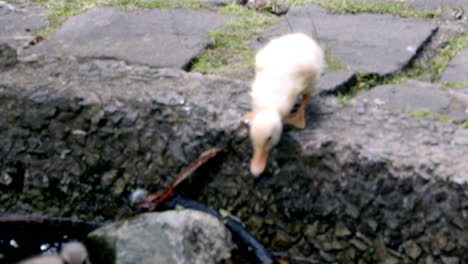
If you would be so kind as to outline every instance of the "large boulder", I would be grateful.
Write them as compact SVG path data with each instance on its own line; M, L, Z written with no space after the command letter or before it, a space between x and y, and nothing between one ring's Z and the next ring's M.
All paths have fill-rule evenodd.
M147 213L125 220L113 223L98 229L89 234L87 241L88 248L90 248L91 258L98 263L127 264L139 263L143 264L166 263L191 264L216 264L231 258L231 251L235 246L232 242L230 233L221 221L211 215L197 211L188 210L168 211L161 213Z

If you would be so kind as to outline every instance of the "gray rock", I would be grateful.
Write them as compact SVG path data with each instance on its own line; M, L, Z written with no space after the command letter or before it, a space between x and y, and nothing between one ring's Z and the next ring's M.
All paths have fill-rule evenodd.
M367 250L368 246L364 243L361 241L357 239L351 239L350 242L355 248L361 251L363 251Z
M7 44L16 49L20 48L26 43L33 39L33 34L47 25L45 10L41 9L34 5L30 5L25 8L15 10L11 10L5 6L0 6L0 28L0 44ZM18 7L14 2L11 6Z
M6 185L10 185L13 181L13 178L5 171L0 171L0 184Z
M401 71L415 56L417 52L432 35L436 31L437 26L427 21L405 18L400 18L389 15L367 14L353 14L338 15L330 14L324 9L314 5L308 5L291 8L283 21L275 25L265 34L251 41L252 46L259 47L272 38L284 34L294 32L302 32L313 36L317 35L322 47L335 59L345 68L349 67L360 72L376 73L382 75Z
M5 44L0 44L0 71L8 68L14 66L17 62L17 56L16 51L9 46Z
M215 264L230 258L230 253L234 246L231 240L231 235L222 222L210 215L198 211L188 210L168 211L161 213L148 213L107 225L90 233L86 242L90 248L97 248L96 252L91 252L91 258L101 263L109 263L109 256L113 256L114 263L124 264L137 263L178 263L183 264L196 263L200 264L207 263Z
M458 264L460 263L460 259L457 257L442 256L441 259L443 264Z
M383 259L382 264L396 264L400 263L399 259L395 258L390 256L391 257L387 257L384 261Z
M342 256L340 260L342 264L343 263L354 263L354 262L356 255L356 250L353 248L349 248L344 251Z
M319 222L317 221L311 225L307 225L306 230L305 228L304 234L307 238L309 242L311 242L315 241L315 238L318 232L318 228Z
M415 241L409 240L410 241L406 241L402 246L405 252L411 259L416 260L421 254L422 253L421 248L417 245Z
M345 94L354 83L356 77L354 73L346 71L338 70L328 70L321 76L317 86L317 92L321 94L339 94L337 93Z
M468 146L468 130L458 130L453 136L453 143L456 145L461 145Z
M448 83L464 82L468 81L468 48L465 48L465 49L454 57L451 61L447 67L442 73L440 79L441 82L450 82Z
M112 58L159 67L172 67L183 68L196 56L212 43L208 35L209 31L220 27L222 23L228 21L232 17L206 11L197 11L186 9L164 9L142 10L131 12L118 11L117 9L99 7L71 18L64 23L57 32L47 40L40 43L27 51L27 55L36 54L50 56L70 56L101 58Z
M336 226L335 231L335 236L340 237L346 237L352 234L351 232L344 224L340 223Z

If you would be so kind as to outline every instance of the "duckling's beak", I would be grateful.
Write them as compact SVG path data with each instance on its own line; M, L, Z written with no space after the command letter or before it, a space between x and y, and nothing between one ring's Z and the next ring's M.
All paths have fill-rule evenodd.
M260 175L264 170L266 166L268 156L268 152L262 149L260 150L254 150L254 153L250 163L250 170L252 174L256 177Z

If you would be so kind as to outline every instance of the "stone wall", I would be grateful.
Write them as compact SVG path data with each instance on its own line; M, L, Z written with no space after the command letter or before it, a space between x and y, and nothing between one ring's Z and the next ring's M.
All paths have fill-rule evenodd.
M130 192L139 186L152 191L164 187L177 172L206 149L220 146L224 151L221 156L203 167L178 189L179 193L202 201L214 208L223 208L240 217L253 232L271 249L318 258L325 262L350 263L359 259L371 264L384 259L390 264L444 259L445 263L460 263L467 259L467 210L466 163L462 162L467 149L464 135L466 131L451 124L413 119L405 114L383 111L364 103L356 103L344 106L329 98L314 99L309 110L308 128L302 131L286 128L281 143L272 151L267 172L256 180L247 171L251 152L246 125L239 118L248 111L247 83L169 69L157 69L110 60L62 59L28 62L23 61L0 73L0 104L1 210L10 213L30 213L54 216L69 216L92 220L115 220L137 213L128 200ZM429 136L436 142L437 148L426 140Z

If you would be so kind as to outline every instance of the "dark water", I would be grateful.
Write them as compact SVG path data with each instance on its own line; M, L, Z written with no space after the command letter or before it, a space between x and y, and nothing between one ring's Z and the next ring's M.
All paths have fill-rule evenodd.
M53 255L57 254L60 250L63 244L70 241L83 240L89 232L100 226L100 224L65 218L34 218L0 214L0 264L8 264L17 262L28 257L40 254Z

